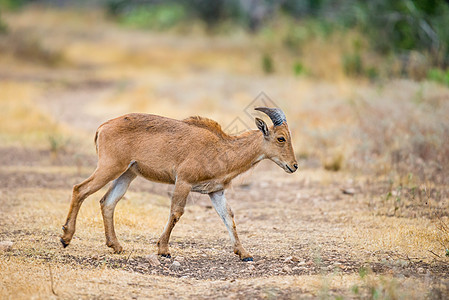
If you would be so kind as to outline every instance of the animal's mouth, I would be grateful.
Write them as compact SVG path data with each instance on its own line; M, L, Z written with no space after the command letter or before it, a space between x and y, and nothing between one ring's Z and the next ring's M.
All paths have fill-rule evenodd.
M287 163L283 162L277 158L275 157L270 159L275 162L277 165L283 169L288 173L294 173L297 169L296 164L294 168L291 168Z
M288 165L285 165L289 172L290 173L294 173L296 170L291 169Z

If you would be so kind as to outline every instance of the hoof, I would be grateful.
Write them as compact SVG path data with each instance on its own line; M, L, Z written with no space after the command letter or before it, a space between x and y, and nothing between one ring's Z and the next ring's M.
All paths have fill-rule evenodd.
M244 258L241 260L245 262L254 261L253 257L246 257L248 258Z
M60 240L60 241L64 249L65 248L70 244L68 243L66 243L61 237Z
M169 254L160 254L160 256L167 258L171 258L171 255Z

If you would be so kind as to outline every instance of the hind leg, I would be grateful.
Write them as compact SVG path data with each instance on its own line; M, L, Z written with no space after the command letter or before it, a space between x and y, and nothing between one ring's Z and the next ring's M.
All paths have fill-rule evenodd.
M75 232L76 224L76 219L80 208L83 202L87 197L100 189L123 172L125 168L119 168L118 166L110 167L103 167L99 165L93 174L83 182L74 186L68 215L65 223L62 228L64 230L60 240L64 248L68 246Z
M174 193L172 197L171 202L170 214L169 219L162 234L157 243L158 249L158 255L166 257L170 257L169 246L169 241L171 233L175 225L183 214L186 203L187 197L191 189L191 185L178 181L176 181Z
M136 178L137 174L135 170L136 163L132 162L127 170L120 177L113 181L112 185L107 192L100 201L104 224L105 229L106 243L107 246L113 248L114 253L120 253L124 250L118 241L115 233L113 217L115 208L117 204L126 192L131 182Z

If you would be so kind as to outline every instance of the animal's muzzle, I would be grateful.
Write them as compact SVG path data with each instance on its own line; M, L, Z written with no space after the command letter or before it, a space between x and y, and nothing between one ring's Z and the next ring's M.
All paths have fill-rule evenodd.
M286 166L288 170L292 173L293 173L298 169L298 165L296 163L292 166L294 167L291 167L287 164Z

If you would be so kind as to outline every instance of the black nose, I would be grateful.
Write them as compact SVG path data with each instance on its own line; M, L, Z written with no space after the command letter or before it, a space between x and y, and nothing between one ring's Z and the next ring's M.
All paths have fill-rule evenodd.
M298 165L296 164L293 165L295 169L298 169Z

